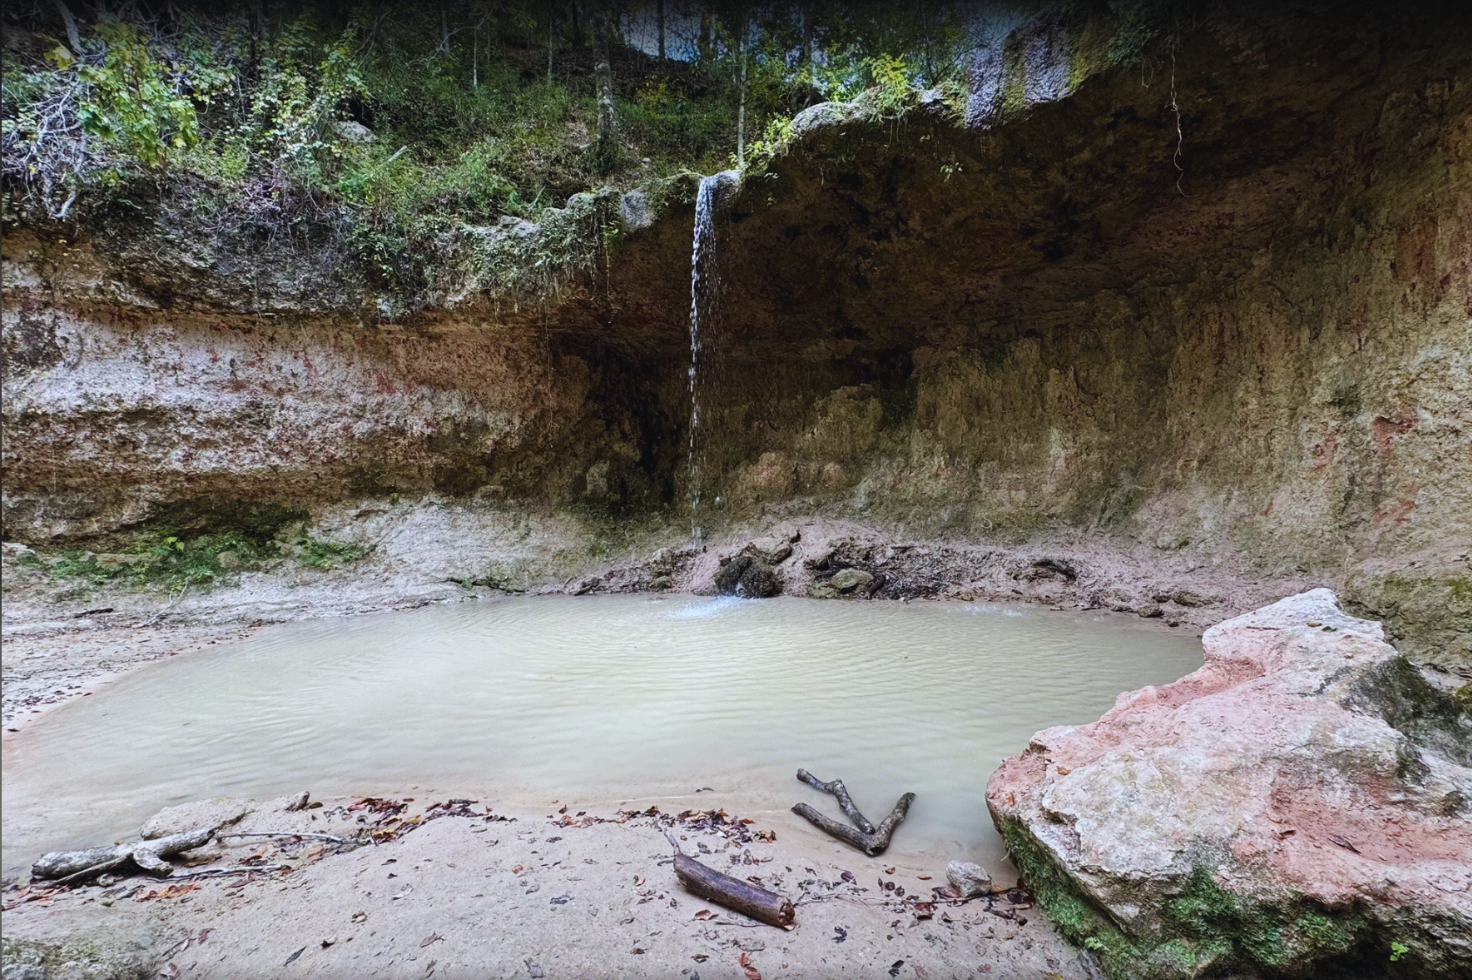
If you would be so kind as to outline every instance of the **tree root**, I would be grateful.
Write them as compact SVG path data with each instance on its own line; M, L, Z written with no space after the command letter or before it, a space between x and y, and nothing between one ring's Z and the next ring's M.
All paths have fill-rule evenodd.
M890 814L876 827L855 807L841 779L823 783L804 769L799 769L796 778L816 789L833 795L841 808L855 826L844 824L820 813L806 803L797 803L791 811L803 817L826 833L853 846L871 857L880 855L887 849L894 831L904 820L916 794L907 792L900 797Z

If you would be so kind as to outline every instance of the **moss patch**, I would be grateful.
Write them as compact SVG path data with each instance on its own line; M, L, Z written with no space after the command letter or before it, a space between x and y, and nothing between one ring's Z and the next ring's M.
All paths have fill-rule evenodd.
M1223 889L1207 866L1196 865L1175 894L1160 905L1158 935L1153 938L1129 935L1082 894L1019 821L1002 821L1000 830L1010 856L1042 910L1067 938L1094 953L1109 976L1118 980L1174 980L1233 970L1252 975L1305 971L1313 963L1361 952L1374 941L1364 917L1356 912L1325 909L1293 893L1272 901Z

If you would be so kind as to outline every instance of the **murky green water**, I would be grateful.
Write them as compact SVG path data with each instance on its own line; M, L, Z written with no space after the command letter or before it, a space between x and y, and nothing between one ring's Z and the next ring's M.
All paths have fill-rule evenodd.
M508 598L421 611L273 626L242 643L153 666L58 711L5 746L2 861L8 870L50 847L110 840L129 832L161 806L216 795L268 798L307 788L317 795L403 791L542 802L574 800L585 806L642 798L686 796L690 806L716 804L781 825L796 800L837 810L793 778L798 767L845 780L860 807L878 821L902 790L919 797L894 843L893 855L962 856L995 863L1002 853L984 806L985 781L1005 755L1021 751L1033 732L1052 725L1093 721L1125 690L1175 679L1202 664L1198 639L1128 619L969 603L834 602L613 596Z

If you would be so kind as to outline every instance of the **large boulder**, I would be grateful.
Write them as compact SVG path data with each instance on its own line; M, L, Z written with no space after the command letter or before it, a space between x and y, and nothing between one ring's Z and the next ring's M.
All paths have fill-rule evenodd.
M1092 949L1113 977L1192 977L1208 974L1308 976L1338 961L1386 968L1396 977L1472 976L1472 718L1468 693L1436 687L1384 640L1380 625L1345 615L1332 592L1318 588L1218 625L1203 634L1204 667L1172 684L1126 693L1098 723L1040 731L1023 754L1007 759L988 784L987 799L993 819L1042 906L1072 939Z
M746 554L741 554L723 562L713 577L713 585L717 594L739 596L745 598L769 598L779 595L782 590L782 578L776 570L759 558Z

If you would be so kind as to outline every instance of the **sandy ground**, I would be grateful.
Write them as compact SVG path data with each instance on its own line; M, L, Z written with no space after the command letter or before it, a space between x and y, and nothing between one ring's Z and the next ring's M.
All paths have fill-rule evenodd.
M508 809L482 801L445 805L443 800L324 800L318 809L288 814L284 798L264 804L225 831L300 831L379 839L375 844L341 846L315 838L236 838L205 845L187 863L199 866L287 865L279 870L190 880L182 861L172 882L141 875L56 893L9 883L4 891L7 962L60 976L59 961L81 958L117 974L123 963L160 977L241 978L285 976L446 978L669 977L752 980L758 977L1088 978L1091 964L1063 942L1019 890L962 903L935 902L932 889L945 883L945 869L871 859L792 820L779 819L775 842L757 834L772 827L713 810L689 811L685 801L669 801L657 813L583 812L573 800ZM785 931L753 922L684 892L673 874L665 829L678 836L682 850L715 868L787 895L797 905L797 928Z

